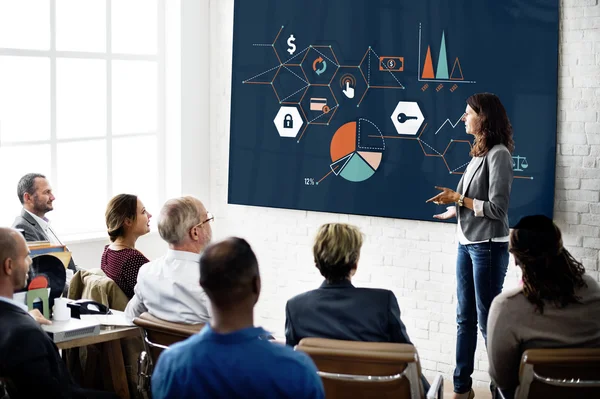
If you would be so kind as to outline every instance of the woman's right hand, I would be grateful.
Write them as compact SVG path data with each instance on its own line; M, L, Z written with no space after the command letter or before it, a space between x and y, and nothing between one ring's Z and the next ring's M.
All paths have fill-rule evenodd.
M446 212L439 214L434 215L432 216L436 219L445 220L450 219L454 217L456 217L456 207L454 206L450 206L449 208L448 206Z

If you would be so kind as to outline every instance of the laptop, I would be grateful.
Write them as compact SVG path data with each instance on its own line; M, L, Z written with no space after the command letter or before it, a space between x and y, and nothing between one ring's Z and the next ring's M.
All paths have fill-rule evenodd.
M51 325L42 325L43 330L47 333L54 342L58 343L70 340L92 336L99 335L100 331L100 323L93 321L89 321L72 318L67 321L53 321Z

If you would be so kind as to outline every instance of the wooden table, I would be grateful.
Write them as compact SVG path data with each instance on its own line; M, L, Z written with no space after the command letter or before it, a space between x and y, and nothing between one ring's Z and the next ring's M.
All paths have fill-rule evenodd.
M56 344L59 349L67 349L102 343L119 340L123 338L134 337L141 337L140 329L134 325L130 327L114 327L111 329L101 329L100 334L98 335L80 338L61 342Z
M140 328L133 326L131 327L115 327L108 329L101 329L100 334L98 335L74 339L57 343L58 349L68 349L97 344L102 344L102 349L107 355L109 372L115 393L121 398L126 399L130 398L130 396L122 350L120 341L122 338L137 337L141 337ZM86 372L94 373L96 370L86 370Z

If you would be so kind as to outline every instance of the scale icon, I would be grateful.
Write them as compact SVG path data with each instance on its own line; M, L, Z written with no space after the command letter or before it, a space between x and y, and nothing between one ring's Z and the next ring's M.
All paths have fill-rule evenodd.
M513 171L517 171L521 172L528 168L528 162L526 158L527 157L517 156L513 156Z

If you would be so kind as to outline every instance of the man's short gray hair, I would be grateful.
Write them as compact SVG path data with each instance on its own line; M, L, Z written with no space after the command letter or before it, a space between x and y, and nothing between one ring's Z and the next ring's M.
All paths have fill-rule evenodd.
M202 216L199 207L199 200L191 196L177 198L168 200L163 206L159 214L158 227L159 233L163 240L170 244L178 244L184 241L190 229L199 223Z
M30 195L35 195L35 178L47 178L43 174L35 173L30 173L25 175L19 180L17 189L17 193L21 204L24 204L24 194L27 193Z

